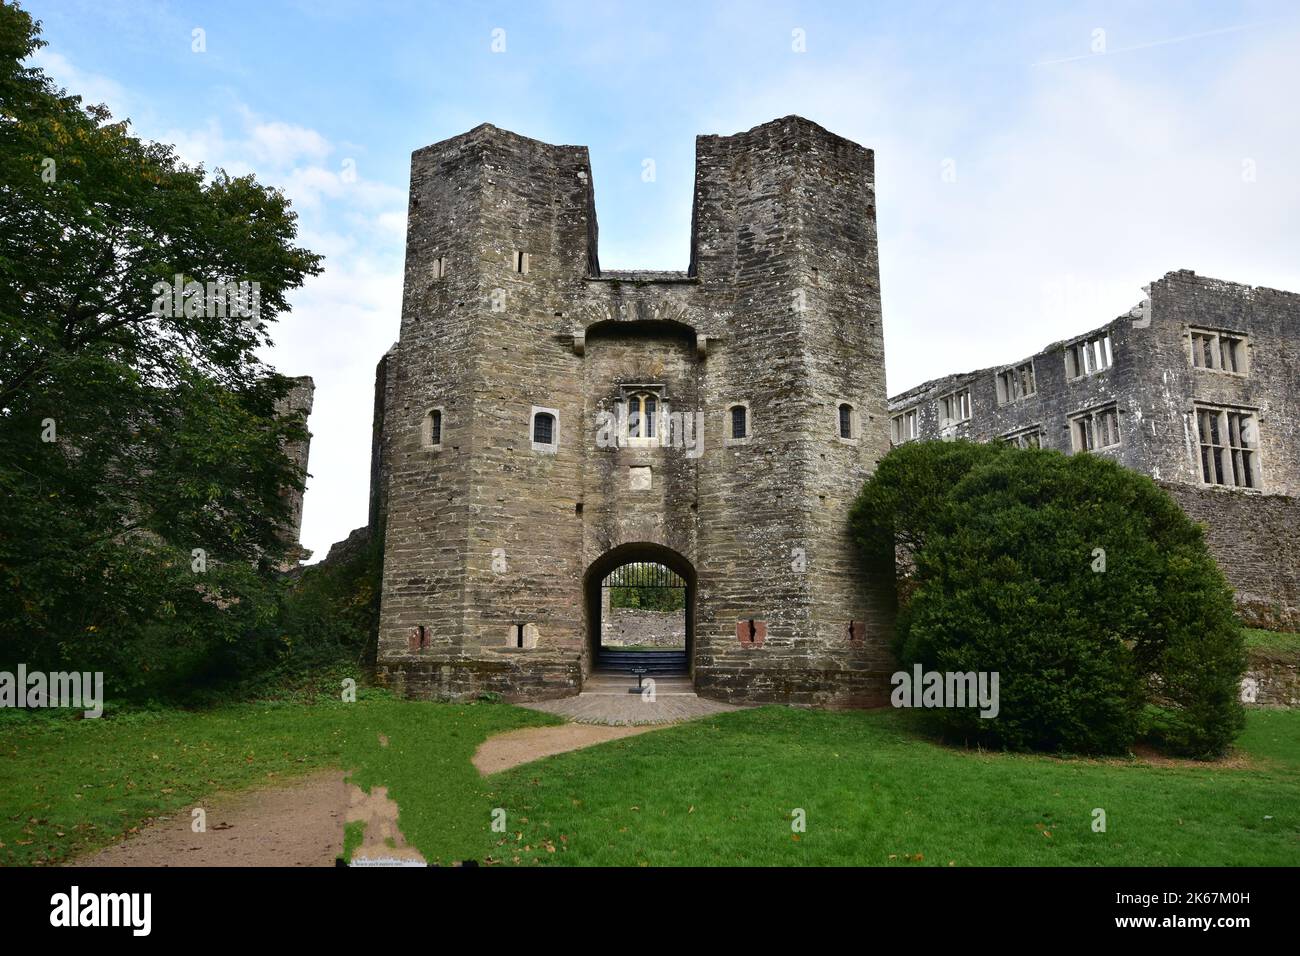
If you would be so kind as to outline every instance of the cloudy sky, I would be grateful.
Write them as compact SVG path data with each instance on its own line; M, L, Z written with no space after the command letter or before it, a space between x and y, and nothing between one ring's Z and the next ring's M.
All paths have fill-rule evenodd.
M99 0L20 0L43 24L48 47L35 59L63 85L131 120L140 136L173 142L185 159L256 176L287 191L300 215L302 243L326 256L325 272L298 292L266 358L286 374L311 374L317 385L303 540L317 555L366 520L373 367L398 334L409 153L486 121L548 142L586 144L591 149L604 268L686 268L695 135L730 134L792 112L875 149L888 382L891 394L942 374L1014 360L1060 337L1101 324L1138 302L1144 283L1172 269L1300 291L1300 9L1293 3L930 3L611 2L445 3L321 0L202 3ZM654 181L642 178L646 158L654 161Z

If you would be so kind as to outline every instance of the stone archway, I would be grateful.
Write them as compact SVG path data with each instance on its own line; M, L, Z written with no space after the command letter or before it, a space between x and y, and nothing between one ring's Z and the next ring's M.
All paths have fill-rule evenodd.
M634 542L618 546L604 553L589 566L584 577L584 618L586 631L584 673L590 673L596 669L600 656L603 612L602 585L609 576L626 565L637 563L661 564L683 583L685 592L684 609L685 638L684 673L693 676L695 669L695 646L696 572L690 561L679 553L662 545L649 542Z

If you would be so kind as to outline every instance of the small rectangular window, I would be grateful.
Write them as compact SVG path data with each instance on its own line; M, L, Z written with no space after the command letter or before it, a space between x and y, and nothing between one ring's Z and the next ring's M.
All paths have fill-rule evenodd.
M514 254L514 272L521 274L525 274L529 272L529 254L521 250L516 250Z
M548 445L553 444L554 418L550 414L540 413L534 418L534 432L533 439L535 443Z
M732 406L731 413L731 437L734 439L743 439L747 437L747 410L745 406L741 405Z

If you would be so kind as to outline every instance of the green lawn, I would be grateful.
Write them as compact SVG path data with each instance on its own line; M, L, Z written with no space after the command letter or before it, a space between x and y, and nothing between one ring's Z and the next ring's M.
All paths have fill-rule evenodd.
M979 753L943 748L915 736L897 712L827 713L771 707L729 714L558 756L481 780L468 761L479 742L495 732L555 722L549 716L500 704L447 705L399 701L370 693L357 703L241 705L196 712L133 713L96 721L8 712L0 720L0 863L53 863L112 841L153 814L174 810L213 792L270 783L325 765L352 768L360 785L385 784L399 807L402 833L431 860L494 859L505 864L813 864L1196 865L1300 863L1300 712L1252 711L1236 757L1226 765L1165 765ZM490 832L491 812L506 809L508 834ZM793 833L790 822L796 807L806 812L806 833ZM1094 807L1107 813L1106 833L1091 831Z
M524 709L492 704L454 705L399 701L371 692L355 702L243 704L198 711L135 712L93 720L72 720L65 714L0 711L0 864L56 863L112 842L151 816L181 808L213 793L275 783L314 769L333 766L355 770L352 780L364 788L383 783L400 808L399 828L431 860L449 861L482 856L490 811L480 779L469 758L486 736L520 727L558 722L552 717ZM390 745L381 748L379 734L387 736Z
M1300 864L1300 713L1253 711L1239 749L1250 756L1243 768L1197 765L1153 766L1133 761L1062 760L1044 757L978 753L943 748L914 737L898 712L821 713L771 707L731 714L555 757L495 776L496 801L511 810L511 837L494 852L499 859L582 865L916 865L1211 865ZM792 833L792 811L806 811L806 833ZM1092 832L1094 807L1106 811L1106 833Z
M1300 656L1300 633L1278 632L1257 629L1245 628L1247 652L1262 652L1273 655L1282 654L1290 656Z

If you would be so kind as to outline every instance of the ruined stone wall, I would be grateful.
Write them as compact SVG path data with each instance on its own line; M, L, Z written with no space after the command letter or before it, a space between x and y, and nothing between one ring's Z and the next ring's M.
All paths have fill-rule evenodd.
M1190 271L1171 272L1151 285L1152 315L1157 341L1145 363L1141 391L1153 418L1168 425L1168 435L1154 435L1145 443L1147 450L1142 469L1158 478L1195 485L1201 484L1192 406L1194 402L1251 409L1257 413L1265 493L1300 497L1300 294L1199 277ZM1247 336L1247 363L1245 375L1193 367L1189 357L1189 327L1236 332Z
M1267 655L1251 655L1246 673L1242 680L1240 698L1244 704L1261 707L1300 707L1300 667L1294 659Z
M615 647L628 646L644 646L664 648L682 648L685 644L685 617L683 611L659 611L629 608L612 608L603 619L602 642L605 646Z
M1152 283L1145 305L1083 336L1057 343L1020 362L934 380L890 399L893 415L917 409L921 439L960 438L997 441L1027 429L1041 429L1043 446L1071 452L1070 415L1113 402L1119 415L1120 445L1095 451L1165 483L1190 516L1206 525L1208 546L1236 590L1241 613L1260 624L1295 621L1300 557L1294 542L1300 539L1300 516L1294 503L1300 483L1300 295L1221 281L1178 270ZM1211 486L1203 482L1195 412L1198 404L1255 412L1263 485L1256 490ZM1246 337L1246 369L1243 375L1193 366L1190 329L1229 331ZM1071 344L1104 333L1111 336L1113 363L1110 368L1075 379L1067 377L1065 351ZM999 405L996 374L1026 362L1032 362L1038 390L1033 395ZM941 397L961 388L971 389L971 419L954 425L939 421Z
M296 489L283 492L289 507L289 517L282 531L283 540L290 544L287 560L287 567L292 567L311 556L311 552L301 546L304 492ZM314 380L309 376L292 377L293 384L287 395L277 403L276 412L283 417L291 415L300 416L304 426L309 418L314 402ZM310 432L303 440L287 443L284 449L286 454L305 478L308 472L310 444Z
M1234 591L1238 612L1249 626L1280 630L1300 630L1300 500L1288 496L1262 495L1216 488L1199 488L1162 481L1162 486L1175 498L1189 517L1205 526L1207 545Z
M409 694L438 696L494 691L516 699L573 693L591 666L592 625L584 609L594 574L615 557L644 558L653 546L692 583L695 602L691 665L699 692L728 699L840 705L885 699L893 605L890 575L860 568L847 536L847 505L888 445L871 153L800 118L788 117L732 137L699 137L691 267L687 273L601 273L591 176L585 148L547 145L487 126L414 153L401 341L388 356L379 467L387 522L379 674ZM686 414L703 428L687 448L669 441L610 444L599 427L637 385L657 388L666 413ZM530 439L531 416L539 408L558 416L558 443L540 450ZM751 434L742 442L727 441L728 408L739 401L750 405ZM435 407L442 412L442 441L436 449L421 442L422 421ZM837 435L836 408L851 403L855 426L847 441ZM741 641L740 621L758 621L762 642ZM520 625L529 625L536 646L517 647Z

